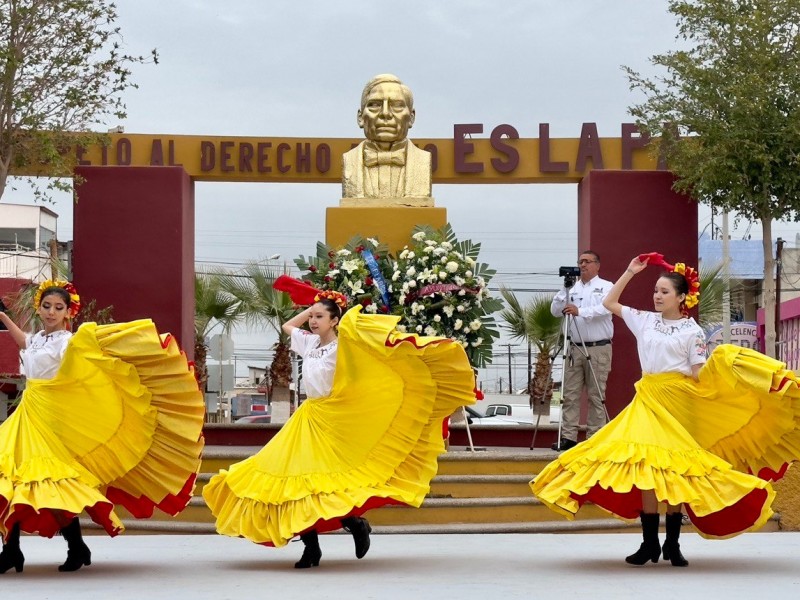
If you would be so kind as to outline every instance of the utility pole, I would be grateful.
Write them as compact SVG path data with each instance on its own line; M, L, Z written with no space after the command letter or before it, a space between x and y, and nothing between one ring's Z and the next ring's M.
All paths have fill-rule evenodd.
M780 344L781 296L782 261L782 253L784 240L779 237L776 244L776 271L775 322L775 355L776 359L781 360Z
M532 376L532 349L530 341L528 341L528 355L527 360L528 358L527 371L527 380L526 387L528 391L529 395L532 394L531 384Z
M51 280L56 282L57 278L57 263L58 257L57 240L54 238L49 241L50 260L51 274Z
M724 209L722 219L722 245L723 267L722 271L724 284L722 303L722 340L724 344L730 344L730 263L729 240L729 234L728 211Z
M512 364L511 349L514 345L510 344L500 344L507 347L508 365L508 384L509 394L514 394L512 389L513 385L512 374ZM502 386L501 389L502 392Z

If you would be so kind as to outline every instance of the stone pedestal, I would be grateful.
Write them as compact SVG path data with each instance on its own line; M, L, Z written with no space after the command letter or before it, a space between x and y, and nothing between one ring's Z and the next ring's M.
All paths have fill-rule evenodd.
M434 199L430 196L422 196L416 197L411 196L407 197L387 198L344 197L340 201L340 207L411 207L432 208L435 206Z
M409 243L413 228L418 225L428 225L437 229L443 227L447 221L446 209L434 207L383 206L352 206L328 207L326 213L326 243L332 247L343 246L356 236L377 238L381 242L387 244L392 252L397 252Z
M283 424L287 422L291 414L291 392L289 387L283 387L275 386L273 388L270 403L270 422L273 424Z

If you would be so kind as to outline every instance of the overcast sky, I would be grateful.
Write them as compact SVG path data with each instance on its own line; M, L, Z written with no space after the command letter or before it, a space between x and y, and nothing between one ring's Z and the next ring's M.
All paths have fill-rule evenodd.
M362 137L355 121L362 87L374 74L392 72L413 90L417 115L411 138L452 138L454 123L483 123L488 131L502 122L515 126L522 137L538 137L538 122L549 122L551 137L579 137L582 122L596 122L601 137L618 137L620 124L631 120L626 107L641 99L630 92L621 64L652 74L648 57L675 48L675 23L662 0L601 0L407 1L394 3L360 0L273 1L269 0L118 0L120 20L127 52L143 54L156 47L160 64L136 67L133 77L140 87L125 94L129 117L122 123L127 133L265 136ZM433 185L437 206L445 207L458 237L483 242L481 259L499 271L495 281L520 289L555 288L558 266L573 264L577 254L576 185ZM316 241L324 238L324 208L339 205L340 186L327 184L198 184L196 190L197 261L234 264L279 254L282 260L314 252ZM70 199L58 199L59 239L72 239ZM793 246L800 224L777 224L774 232ZM29 193L23 187L5 194L3 202L29 202ZM708 211L701 210L699 230L709 225ZM264 344L242 338L242 348ZM759 239L761 226L755 224L749 233Z

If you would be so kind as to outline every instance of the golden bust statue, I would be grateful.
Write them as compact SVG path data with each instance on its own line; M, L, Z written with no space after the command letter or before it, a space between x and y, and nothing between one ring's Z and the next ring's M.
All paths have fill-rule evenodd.
M342 205L364 205L371 206L392 205L433 206L431 195L431 154L414 146L407 138L408 131L413 125L415 117L412 92L395 75L383 74L372 78L365 86L361 98L361 107L357 114L358 125L364 130L366 139L357 146L343 155L342 183L343 187Z

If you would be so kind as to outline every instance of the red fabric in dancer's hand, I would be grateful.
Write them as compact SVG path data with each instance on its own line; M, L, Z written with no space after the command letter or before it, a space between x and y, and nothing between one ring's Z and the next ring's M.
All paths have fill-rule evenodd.
M667 263L664 259L664 255L656 252L651 252L638 255L638 259L643 262L646 261L648 265L657 266L662 266L668 270L674 270L674 265Z
M300 305L312 305L315 301L315 297L320 291L306 282L289 277L285 275L281 275L274 281L273 286L274 289L288 293L294 303Z

